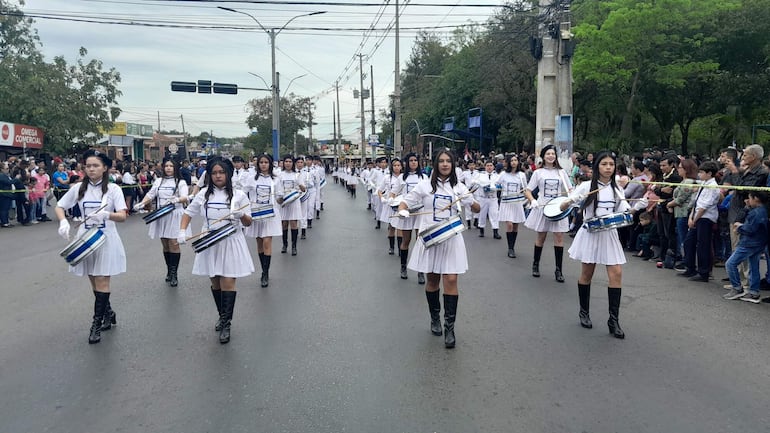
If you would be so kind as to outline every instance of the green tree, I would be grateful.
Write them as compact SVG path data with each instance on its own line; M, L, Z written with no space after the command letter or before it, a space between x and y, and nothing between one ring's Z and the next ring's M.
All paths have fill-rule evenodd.
M39 50L39 40L35 31L32 27L33 21L24 17L21 11L14 9L4 1L0 0L0 8L5 12L0 18L0 79L0 119L9 122L27 124L39 127L45 131L44 149L64 155L79 151L95 142L98 137L96 133L100 127L108 129L120 112L116 105L117 99L121 94L117 86L120 81L120 74L113 68L105 70L102 61L87 58L87 49L81 48L76 63L70 66L63 57L55 57L52 62L46 62Z
M281 98L280 109L280 124L279 151L280 155L292 152L295 134L308 126L309 119L308 112L313 106L309 98L296 96L292 93ZM258 153L265 152L272 154L272 97L266 97L257 99L252 99L248 104L251 111L246 122L250 129L256 129L256 133L247 138L245 146Z

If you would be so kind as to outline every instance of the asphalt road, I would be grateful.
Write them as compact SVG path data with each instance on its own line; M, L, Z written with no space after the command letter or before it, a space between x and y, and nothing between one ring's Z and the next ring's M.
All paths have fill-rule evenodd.
M142 219L134 217L119 227L128 255L128 273L112 278L112 302L119 323L95 345L86 344L94 299L85 279L70 275L58 253L64 243L57 237L55 222L0 230L0 260L3 277L0 293L0 433L79 432L621 432L770 432L770 352L767 335L770 325L770 305L721 300L721 283L692 283L632 257L625 267L621 323L628 337L622 341L609 336L605 323L607 316L606 273L597 268L592 295L593 331L579 327L576 281L580 264L565 258L566 284L554 282L550 238L544 252L540 280L530 277L533 233L522 229L516 259L507 258L505 240L480 239L475 231L465 232L471 271L461 276L456 349L444 349L443 338L431 336L425 296L412 271L409 280L400 280L397 256L388 256L385 230L375 230L361 194L355 202L329 180L325 211L299 247L299 256L275 254L269 288L259 288L259 273L239 280L231 343L221 346L213 329L216 316L207 278L191 275L193 252L184 246L178 288L167 287L159 242L148 239ZM717 282L725 272L716 270Z

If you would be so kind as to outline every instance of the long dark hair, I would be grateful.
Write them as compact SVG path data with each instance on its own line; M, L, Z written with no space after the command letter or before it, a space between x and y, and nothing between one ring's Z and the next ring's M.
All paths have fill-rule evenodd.
M452 188L458 183L456 171L456 166L457 160L453 152L447 149L442 149L435 152L432 162L432 167L430 180L432 188L432 193L436 193L439 172L438 165L439 157L444 154L450 156L451 166L451 170L449 176L449 181Z
M173 165L173 177L178 183L182 178L180 171L180 167L179 163L175 160L171 158L163 158L161 165L162 177L166 177L165 172L165 166L167 162L171 162Z
M205 195L205 201L208 202L210 195L213 194L215 187L212 180L212 172L215 166L219 166L225 171L226 183L225 188L228 198L228 204L232 201L233 196L232 177L234 169L232 163L228 160L220 158L216 158L210 161L207 165L206 176L207 189Z
M556 146L552 144L549 144L541 149L540 156L541 160L540 165L541 168L545 167L545 162L544 157L545 153L549 150L553 150L556 156L553 167L559 169L563 168L560 165L558 158L559 155Z
M409 159L413 157L416 158L418 166L415 173L419 178L423 178L425 176L419 156L414 153L409 153L403 157L402 166L402 176L405 181L410 174L409 167Z
M598 181L599 177L598 172L600 163L603 159L610 158L616 163L616 154L613 152L608 150L604 150L595 155L592 167L593 173L589 191L595 191L598 187ZM595 213L598 206L598 192L588 196L584 201L581 207L581 211L587 208L591 204L593 203L593 209ZM615 172L610 177L610 184L613 190L613 196L617 196L618 187L615 178Z
M102 195L105 195L107 192L109 184L109 169L111 164L106 163L105 160L97 155L90 155L85 158L84 162L87 162L87 159L93 157L97 159L104 165L106 169L102 175L101 184ZM90 178L86 175L81 184L78 191L78 201L82 200L87 190L88 186L90 182Z
M273 161L272 156L266 153L264 153L258 156L256 165L255 170L256 171L255 180L258 180L259 176L262 174L259 167L260 160L264 158L268 160L269 164L268 173L271 178L275 178L273 171Z
M285 168L285 162L287 159L292 161L292 172L296 172L296 160L293 156L289 155L286 155L282 158L281 163L281 170L283 171L287 170Z
M523 169L523 165L524 165L516 154L512 154L506 159L507 163L507 167L506 167L505 171L509 173L521 172L525 171ZM517 160L517 167L515 171L513 169L510 160L515 157Z

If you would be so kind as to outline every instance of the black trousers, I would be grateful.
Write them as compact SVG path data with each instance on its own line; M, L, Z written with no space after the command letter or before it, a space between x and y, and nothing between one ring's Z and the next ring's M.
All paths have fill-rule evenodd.
M697 258L697 273L703 277L708 277L710 273L712 265L711 259L712 257L712 230L713 222L705 218L700 218L696 223L694 228L689 229L684 241L685 257L685 264L688 272L692 272L696 271L696 256Z

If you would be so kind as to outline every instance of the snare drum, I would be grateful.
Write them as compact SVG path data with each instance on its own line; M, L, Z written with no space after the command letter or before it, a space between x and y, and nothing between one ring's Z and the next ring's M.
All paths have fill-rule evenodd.
M458 214L438 223L419 233L419 236L424 243L426 248L430 248L441 243L466 230L466 227Z
M596 217L586 220L584 225L589 232L598 232L628 226L633 224L633 216L625 212L620 213L612 213L604 216Z
M251 210L251 214L252 220L259 220L271 218L275 216L275 210L273 206L269 204L265 205L252 206Z
M308 191L305 191L301 193L300 198L299 198L302 203L304 203L308 200L310 196L307 192Z
M566 202L570 201L569 197L563 196L554 198L547 202L543 209L543 214L545 218L551 221L559 221L567 217L570 213L572 209L569 207L562 211L561 209L561 205Z
M227 223L227 224L215 230L210 232L191 244L196 254L205 250L226 238L236 232L236 227L231 223Z
M282 202L281 206L284 207L299 198L301 194L301 191L297 190L293 190L291 191L286 193L283 198L283 202Z
M148 224L170 214L174 211L176 205L172 203L168 203L168 204L153 211L142 217L146 224Z
M102 246L106 240L106 236L99 227L92 227L76 239L69 243L59 254L70 266L75 266Z
M327 182L325 177L321 179L319 186L319 188L321 188L325 187Z
M398 209L400 204L403 200L403 195L399 195L389 200L390 201L389 206L392 208L393 212L398 212Z

